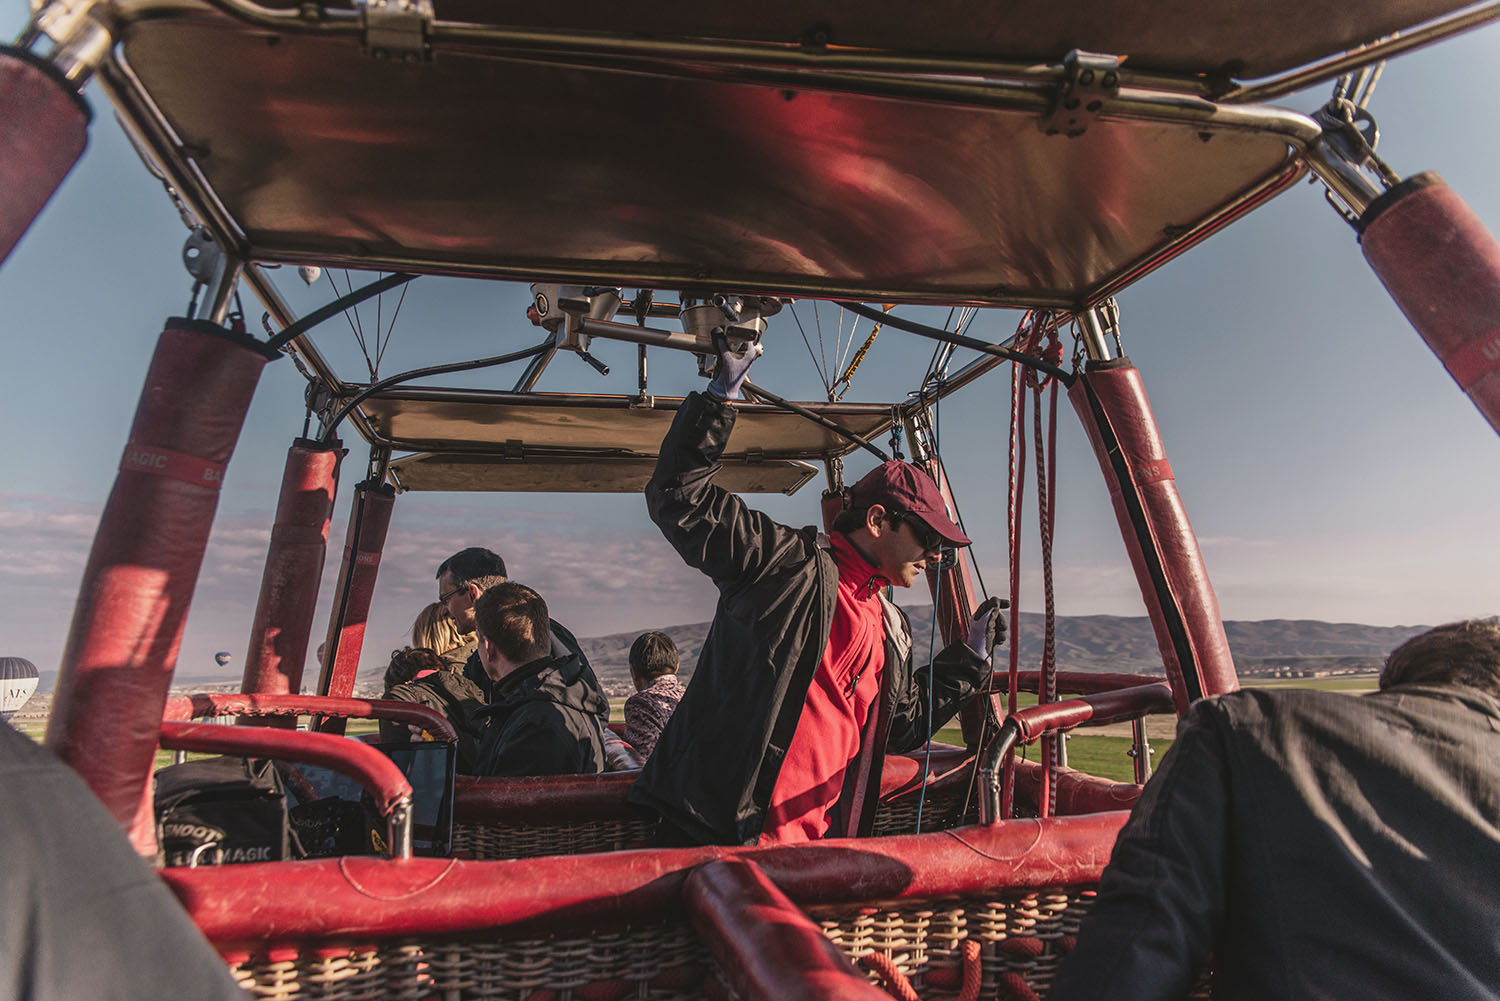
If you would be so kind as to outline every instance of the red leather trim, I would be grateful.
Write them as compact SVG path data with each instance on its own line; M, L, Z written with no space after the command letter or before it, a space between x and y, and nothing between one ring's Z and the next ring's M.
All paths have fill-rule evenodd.
M727 859L704 864L688 876L685 887L686 904L695 931L715 957L721 972L738 996L749 1001L890 1001L890 996L864 978L821 930L751 860Z
M1361 237L1365 257L1410 322L1492 426L1500 431L1500 332L1496 332L1500 308L1500 245L1464 201L1434 174L1427 183L1409 188L1369 221Z
M638 812L627 804L627 795L639 771L590 775L506 778L459 776L455 779L454 815L457 822L476 824L507 824L548 825L580 820L599 820L635 816Z
M0 162L0 262L4 261L80 156L86 144L89 113L75 89L44 68L28 53L6 47L0 49L0 103L7 111L0 119L0 148L6 151Z
M1087 695L1019 710L1010 717L1020 728L1020 743L1030 743L1045 734L1066 731L1087 723L1098 725L1135 718L1154 713L1171 713L1176 710L1171 688L1165 681L1154 684Z
M501 778L458 776L455 781L455 819L461 823L549 825L581 820L629 819L643 814L627 803L628 791L640 772L636 770L596 775ZM918 752L912 755L888 755L882 775L881 801L914 794L921 789L922 755ZM930 788L945 787L955 781L967 781L967 775L948 775L971 759L963 749L935 743L928 780Z
M365 481L357 485L354 491L353 507L326 640L326 661L321 672L318 687L319 694L346 698L352 693L369 612L378 574L380 553L383 549L394 504L394 491L386 486ZM329 729L342 733L342 724L336 721Z
M120 471L163 476L196 486L217 491L221 489L226 465L196 456L176 452L166 449L137 443L133 441L127 443L118 467Z
M156 852L150 790L158 727L220 493L165 477L137 475L120 471L98 525L62 660L46 743L79 774L123 826L142 855ZM168 325L158 340L128 439L221 464L229 462L266 357L256 351L206 330Z
M481 931L499 938L531 938L560 932L582 934L683 916L682 889L689 871L704 862L729 857L751 858L798 907L935 898L1031 887L1087 884L1098 881L1126 812L1037 820L1008 820L989 827L967 827L937 834L822 842L765 849L694 848L633 851L593 855L485 862L418 858L400 861L359 858L164 870L161 875L211 941L224 952L249 946L263 952L280 944L385 939L418 933L435 936Z
M442 743L454 743L457 739L456 731L449 720L438 711L416 703L393 700L340 699L309 695L275 695L232 693L199 693L187 696L173 696L168 699L163 712L163 720L185 720L218 716L238 716L257 717L315 715L342 718L383 719L419 726Z
M1131 809L1139 798L1144 786L1133 783L1121 783L1068 768L1060 768L1057 773L1055 786L1057 816L1075 816ZM1039 800L1044 769L1039 762L1017 760L1015 774L1016 792L1019 799L1029 802L1034 809Z
M281 695L300 692L314 618L317 594L325 563L328 533L342 450L299 440L289 448L248 648L241 688L244 692Z
M322 733L261 728L247 728L165 721L161 724L160 745L168 749L196 752L276 758L330 768L357 780L370 794L379 813L387 818L397 803L412 796L412 788L401 770L383 753L359 741Z
M1089 366L1069 388L1069 396L1090 439L1111 494L1121 532L1151 621L1180 713L1196 698L1237 690L1238 681L1213 588L1174 480L1158 476L1166 456L1138 370L1122 359L1104 367Z
M1147 675L1060 671L1057 675L1058 693L1085 695L1159 683L1164 679ZM1040 682L1039 671L1020 671L1018 682L1020 690L1034 693L1039 690Z

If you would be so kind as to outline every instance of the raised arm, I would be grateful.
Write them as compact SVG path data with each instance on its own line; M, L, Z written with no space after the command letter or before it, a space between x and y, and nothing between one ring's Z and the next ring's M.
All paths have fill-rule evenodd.
M731 404L704 394L691 393L682 404L662 444L656 469L645 490L649 515L687 564L711 576L721 588L752 579L806 543L799 534L745 505L739 497L713 483L735 422L736 410Z

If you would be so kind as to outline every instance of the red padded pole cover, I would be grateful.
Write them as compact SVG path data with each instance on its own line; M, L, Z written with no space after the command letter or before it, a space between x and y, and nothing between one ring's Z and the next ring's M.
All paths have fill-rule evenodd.
M325 561L328 532L342 451L337 442L326 444L298 438L289 448L242 680L241 692L278 695L299 694L320 581ZM271 717L278 725L295 726L295 718Z
M863 977L825 933L784 894L754 862L739 857L708 862L690 873L683 891L694 931L713 954L730 986L746 1001L890 1001L890 996Z
M1464 202L1437 174L1425 173L1408 179L1373 201L1359 221L1364 256L1416 330L1493 427L1500 432L1500 245Z
M87 104L57 68L22 49L0 45L0 165L0 262L4 261L85 149L90 112Z
M365 480L356 486L343 557L327 635L325 655L317 694L346 698L352 693L369 612L394 502L394 490L389 486ZM343 733L343 719L332 719L324 729Z
M173 318L158 341L113 490L104 508L85 570L60 670L46 743L83 778L130 834L138 852L155 854L149 795L158 732L191 597L196 586L224 475L260 374L268 358L263 345L205 322Z
M1068 393L1094 448L1109 489L1116 515L1153 627L1180 714L1197 698L1238 690L1238 682L1216 598L1172 474L1138 370L1124 357L1104 362L1091 362L1070 388Z

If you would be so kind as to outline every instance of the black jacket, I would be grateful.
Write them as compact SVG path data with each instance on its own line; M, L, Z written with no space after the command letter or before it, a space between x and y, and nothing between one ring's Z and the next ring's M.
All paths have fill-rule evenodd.
M554 657L569 655L577 658L581 666L581 677L584 683L597 694L602 691L594 672L576 637L570 631L554 620L549 620L552 637L551 652ZM496 685L487 675L479 658L476 640L464 665L463 675L480 688L487 703L494 701ZM602 700L603 707L600 717L602 722L608 723L610 709L608 701Z
M1445 1001L1494 1001L1500 997L1500 702L1471 688L1412 684L1357 698L1337 693L1247 690L1194 704L1119 838L1075 950L1063 964L1047 1001L1108 998L1124 1001L1183 998L1210 951L1213 955L1215 997L1223 999L1289 999L1441 998Z
M606 766L600 718L608 713L608 704L595 687L583 680L584 663L572 655L535 660L497 683L494 703L478 713L490 719L478 753L477 775L522 776L601 773Z
M735 421L735 408L694 392L683 402L664 441L646 496L650 516L688 564L711 577L720 591L718 606L690 685L630 795L631 801L652 809L686 834L704 843L752 844L760 837L771 794L829 635L836 598L837 568L826 543L813 528L797 530L778 524L711 482ZM870 760L862 792L851 788L862 770L853 766L831 830L837 833L868 833L878 797L884 750L913 750L956 711L987 675L989 668L960 642L936 657L933 717L926 716L930 668L912 669L910 629L903 614L886 603L886 668L880 710L861 756ZM855 832L848 831L848 820L857 800L861 816Z
M484 695L480 688L458 671L445 669L390 689L381 697L421 704L437 710L445 715L458 734L456 768L460 774L475 774L479 744L485 727L485 719L477 715L485 706ZM405 724L383 719L380 723L381 741L388 742L407 740L411 736Z

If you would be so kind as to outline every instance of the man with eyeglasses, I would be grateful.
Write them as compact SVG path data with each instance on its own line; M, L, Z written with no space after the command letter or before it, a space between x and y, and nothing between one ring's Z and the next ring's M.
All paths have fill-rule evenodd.
M443 604L461 634L476 633L475 601L489 589L508 580L506 565L502 557L490 550L471 546L442 561L437 570L438 601ZM574 634L554 620L550 621L552 655L575 655L582 664L581 682L596 692L600 692L600 686L589 662ZM469 645L470 654L464 668L464 676L481 688L488 703L494 700L495 684L486 672L477 651L477 640ZM601 720L607 723L609 711L606 698Z
M927 666L913 668L910 624L883 593L888 584L908 588L943 549L971 543L949 516L937 486L921 468L896 460L882 464L855 484L831 534L779 525L712 481L736 419L735 401L755 353L734 354L719 337L719 366L707 394L691 393L676 414L645 492L649 514L687 563L708 575L720 590L718 608L687 691L629 797L661 816L656 840L660 845L785 843L870 833L885 753L916 750L989 680L993 648L1004 637L1003 601L989 599L976 614L967 643L950 644Z

